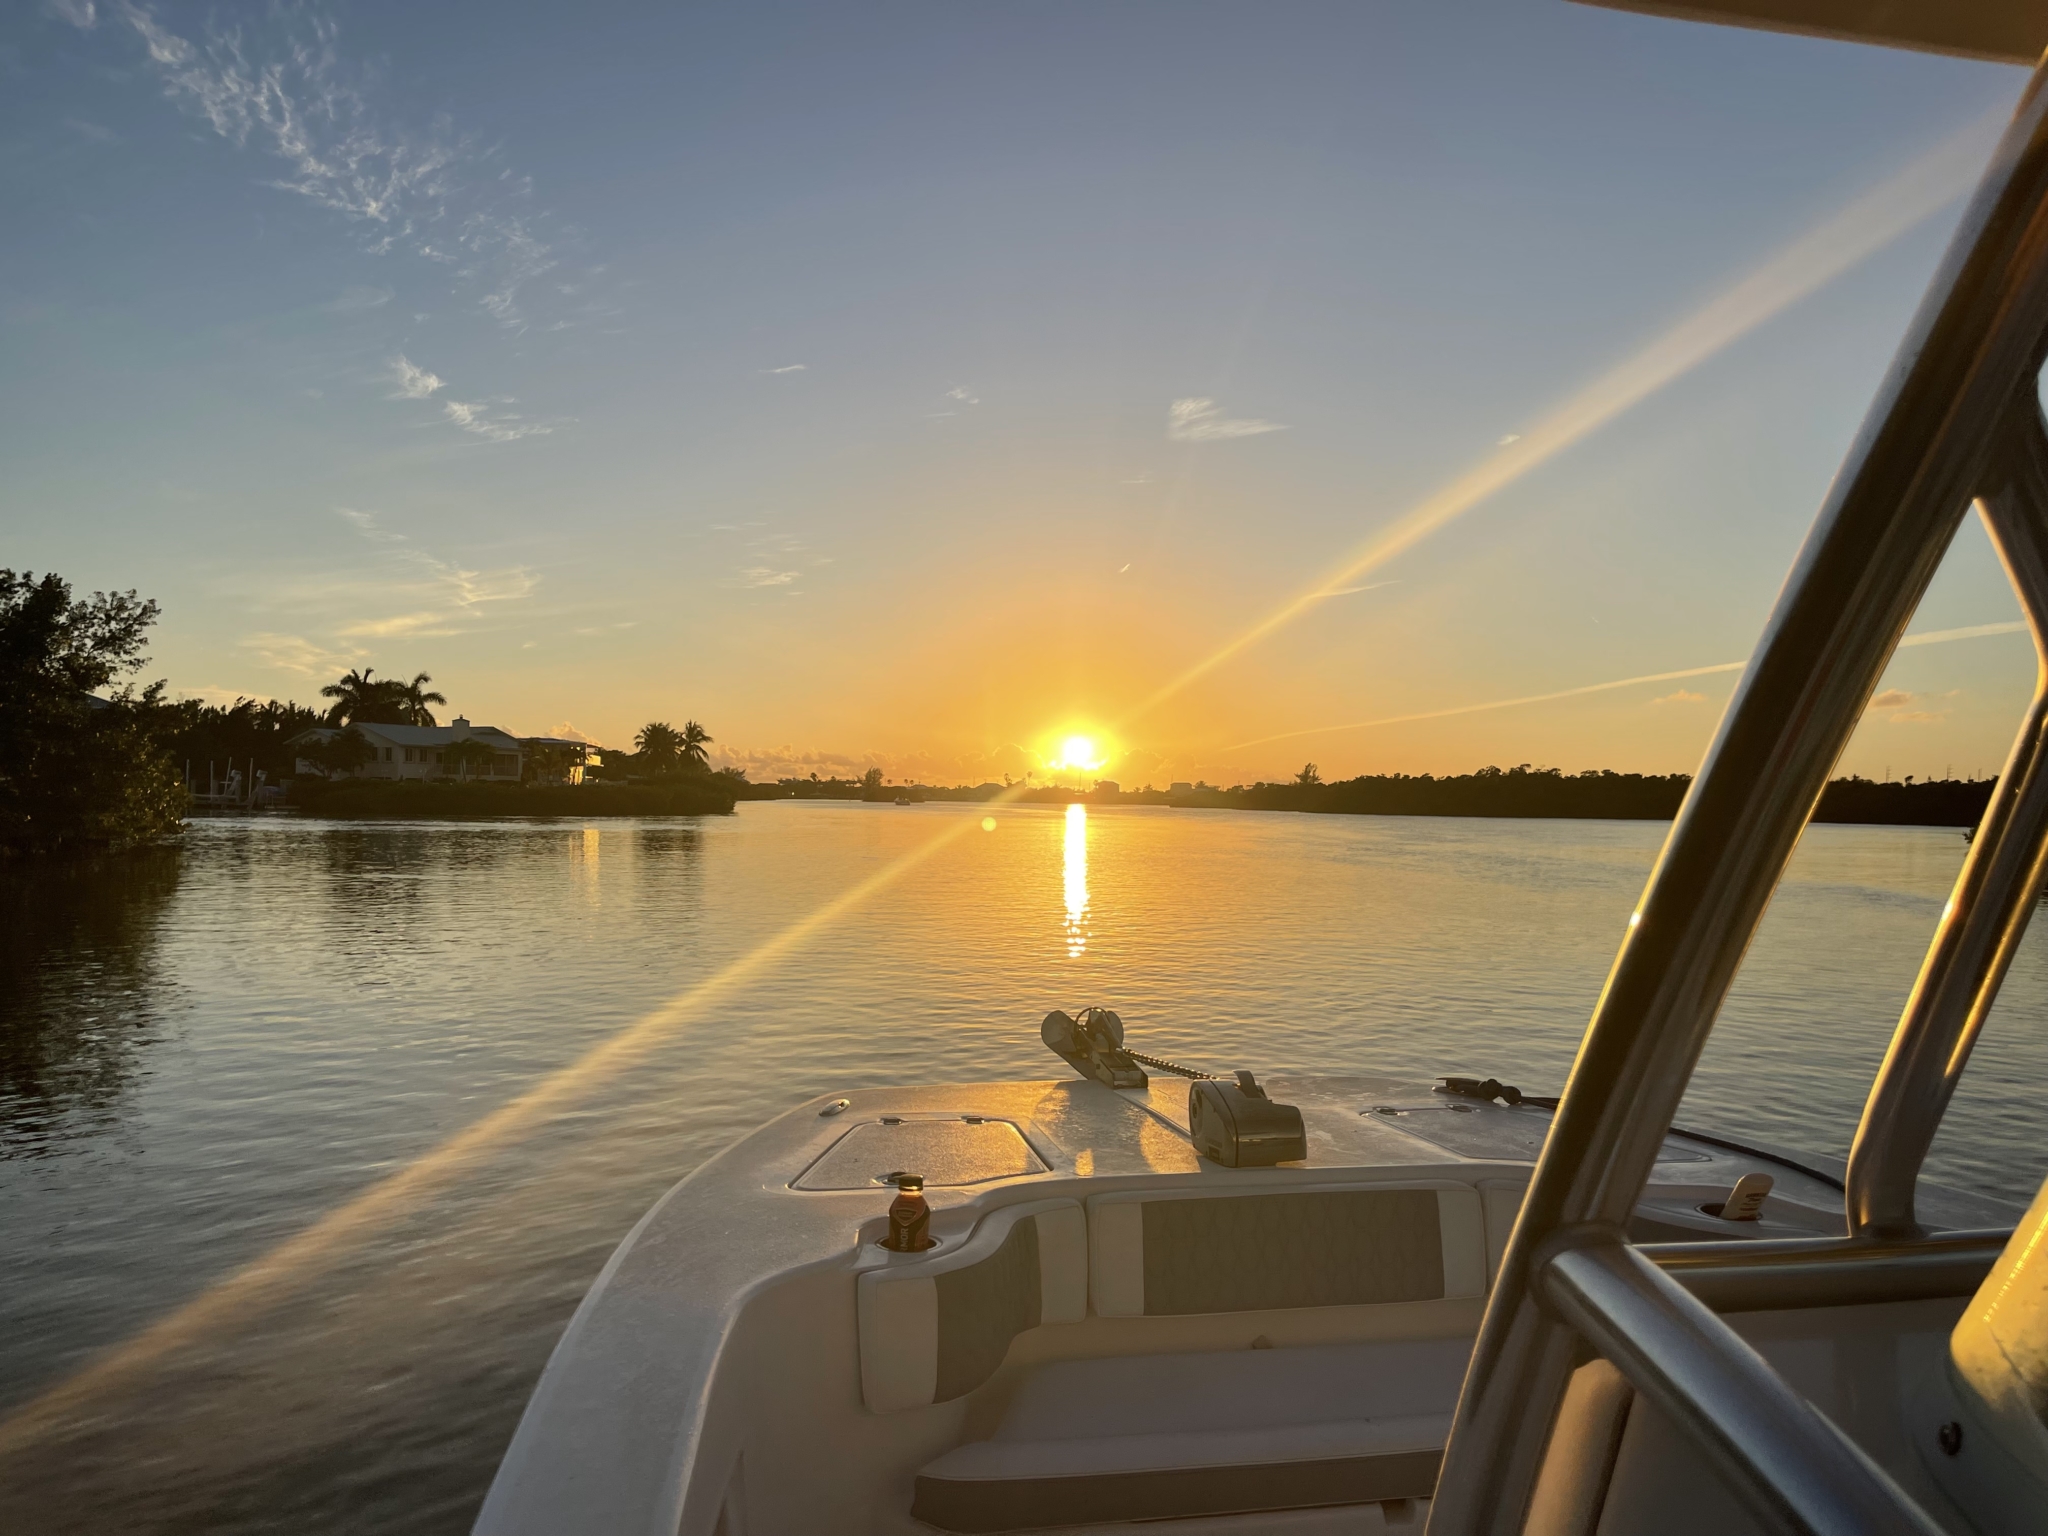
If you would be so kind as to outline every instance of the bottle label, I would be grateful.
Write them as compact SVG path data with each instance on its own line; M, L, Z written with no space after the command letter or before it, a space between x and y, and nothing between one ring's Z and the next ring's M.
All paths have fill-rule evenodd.
M935 1245L929 1235L930 1211L928 1204L920 1197L904 1195L892 1202L889 1213L890 1230L884 1245L893 1251L904 1252L923 1251Z

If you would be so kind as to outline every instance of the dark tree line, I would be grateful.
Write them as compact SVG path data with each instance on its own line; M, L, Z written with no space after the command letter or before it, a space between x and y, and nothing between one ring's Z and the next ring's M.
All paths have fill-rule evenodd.
M1489 767L1464 776L1376 775L1323 784L1310 764L1292 783L1256 785L1240 793L1246 807L1354 814L1599 819L1667 819L1674 814L1691 781L1688 775L1648 775L1595 771L1573 775L1553 769L1533 769L1527 764L1508 769Z
M167 745L182 778L188 767L196 781L203 783L210 763L224 775L230 765L247 771L251 762L274 783L294 772L294 755L284 744L322 721L319 711L293 702L239 698L231 705L208 705L192 699L166 705L168 733Z
M1668 820L1675 815L1693 781L1688 774L1646 775L1597 770L1574 774L1522 764L1512 768L1487 767L1465 776L1375 775L1323 784L1311 763L1292 781L1210 793L1205 799L1219 805L1313 813L1531 818ZM1973 826L1981 819L1993 781L1945 780L1886 784L1853 777L1831 781L1824 790L1813 818L1816 822L1894 825Z

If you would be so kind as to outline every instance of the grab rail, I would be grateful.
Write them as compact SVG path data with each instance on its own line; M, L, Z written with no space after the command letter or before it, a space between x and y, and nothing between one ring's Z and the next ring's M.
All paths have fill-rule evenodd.
M1769 1530L1854 1533L1858 1536L1940 1536L1941 1531L1861 1451L1791 1388L1713 1312L1616 1234L1598 1236L1556 1252L1542 1272L1543 1294L1559 1315L1685 1431Z
M1926 1529L1917 1511L1866 1460L1829 1451L1820 1430L1795 1432L1812 1476L1755 1444L1768 1426L1785 1426L1784 1389L1735 1334L1619 1240L1721 1004L1818 797L1972 499L2007 487L1993 452L2008 421L2028 419L2048 317L2048 72L2036 71L1811 532L1661 853L1595 1009L1498 1275L1454 1421L1428 1528L1432 1536L1519 1536L1550 1431L1584 1333L1643 1392L1664 1404L1777 1529L1804 1533ZM1585 1233L1598 1236L1623 1257L1572 1258ZM1957 972L1974 998L1990 973ZM1920 1104L1921 1052L1905 1073ZM2024 843L2024 817L2007 817Z

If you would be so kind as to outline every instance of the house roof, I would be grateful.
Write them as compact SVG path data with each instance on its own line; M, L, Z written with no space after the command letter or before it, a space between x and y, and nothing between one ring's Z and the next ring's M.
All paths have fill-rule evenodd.
M445 747L464 739L483 740L494 746L516 749L518 740L499 728L487 726L441 726L425 727L367 722L357 722L354 727L368 736L390 745L417 747ZM293 742L316 738L324 740L341 733L340 729L332 727L315 727L293 738Z

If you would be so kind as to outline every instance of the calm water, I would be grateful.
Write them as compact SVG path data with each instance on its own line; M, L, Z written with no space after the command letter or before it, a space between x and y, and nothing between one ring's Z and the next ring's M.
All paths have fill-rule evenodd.
M613 1244L661 1191L723 1144L805 1096L852 1085L1055 1075L1035 1026L1049 1006L1115 1005L1140 1048L1217 1068L1480 1073L1555 1091L1665 829L1661 824L1451 821L1119 810L1004 810L984 832L981 809L780 803L705 822L431 826L212 821L193 826L183 851L102 871L0 873L0 1528L23 1531L463 1531L557 1332ZM1809 834L1696 1080L1687 1121L1840 1155L1965 847L1954 831L1820 827ZM2048 1159L2048 934L2036 929L2016 967L1935 1158L1935 1177L2023 1201ZM942 848L694 1009L656 1010L946 831ZM533 1102L519 1096L636 1023L641 1046ZM456 1156L423 1157L506 1104L522 1105ZM269 1253L260 1287L209 1291Z

